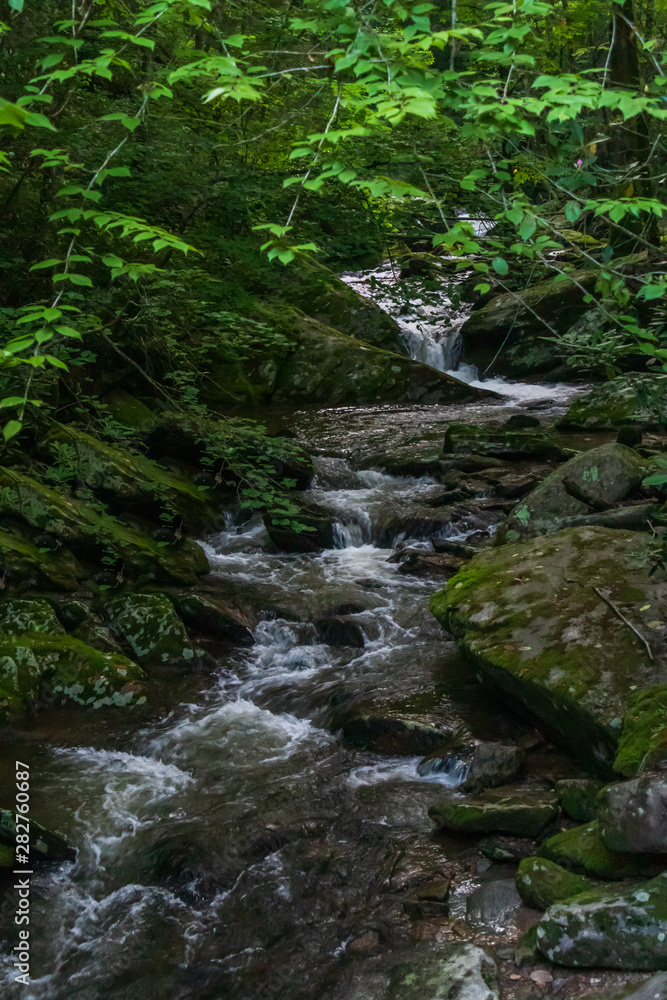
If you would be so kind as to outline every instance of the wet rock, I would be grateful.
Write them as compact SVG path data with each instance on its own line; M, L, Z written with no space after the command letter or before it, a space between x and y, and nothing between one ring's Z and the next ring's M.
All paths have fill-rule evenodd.
M133 430L139 435L144 435L150 432L156 421L156 415L142 402L138 398L127 393L122 390L117 389L108 393L101 399L101 403L107 408L113 418L124 427Z
M481 677L491 681L561 737L571 751L597 767L603 761L612 762L619 743L625 740L624 715L635 704L624 748L623 768L643 759L653 739L656 759L665 745L658 720L666 704L659 650L664 649L662 633L653 628L656 612L667 599L667 573L659 571L649 576L651 538L645 534L588 527L566 530L550 536L481 551L431 601L431 611L448 632L452 632ZM650 641L655 652L652 660L641 640L600 597L605 594ZM636 699L637 688L656 686L643 701Z
M558 461L562 456L561 449L557 447L547 433L509 430L494 430L482 426L453 423L447 427L443 448L444 455L457 454L476 453L497 458L510 459L532 457L545 458L550 461Z
M609 786L600 794L598 816L600 837L607 848L612 851L636 853L661 853L667 855L667 775L646 773L632 780Z
M594 820L597 814L597 796L603 786L602 782L591 779L564 779L556 783L555 788L562 810L572 819L579 823L584 823Z
M667 520L665 508L659 503L653 502L638 503L634 502L626 505L603 512L593 512L583 515L571 516L560 519L558 523L561 529L584 526L596 526L618 530L645 531L654 532L658 527L667 526Z
M44 599L26 599L12 598L0 604L0 632L8 634L19 634L33 632L44 632L56 635L65 633L64 629L60 623L51 604Z
M42 861L61 862L74 860L76 855L74 850L67 843L62 835L50 831L30 817L29 832L30 864L25 867L30 868L34 862ZM15 811L0 808L0 847L10 848L12 864L15 856L17 827Z
M608 430L633 429L638 431L651 429L658 430L664 425L667 411L667 380L655 374L637 373L626 373L593 388L589 393L574 400L564 417L556 425L569 430Z
M430 540L436 553L445 553L453 555L465 560L472 558L480 549L467 543L446 538L438 538L436 537Z
M114 628L121 633L142 666L149 668L161 666L173 666L191 670L195 668L203 653L195 647L190 639L183 623L177 614L171 601L163 594L129 594L108 602L105 606L105 613Z
M107 706L130 706L142 703L145 699L143 692L144 672L132 661L118 654L101 652L68 635L53 635L41 632L31 632L18 635L0 635L0 717L6 718L22 713L30 705L39 706L34 710L65 702L96 708Z
M630 890L616 894L598 890L580 895L573 902L552 906L539 922L537 929L537 941L539 949L548 959L561 965L646 970L664 969L667 965L667 871L653 880L637 885Z
M557 799L551 791L537 791L506 786L484 792L478 795L463 796L454 793L430 809L428 814L438 827L464 833L483 834L498 832L530 837L537 836L557 815Z
M255 640L251 628L252 623L248 615L239 609L212 601L200 595L189 594L182 596L176 596L174 600L179 615L188 626L196 632L226 640L241 646L252 646Z
M75 591L86 576L86 571L72 553L62 548L55 552L44 552L30 540L17 533L6 531L0 531L0 569L7 585L19 585L26 584L37 589L51 591Z
M482 885L468 896L466 902L466 919L472 924L490 929L497 932L507 933L509 927L515 924L515 919L523 904L522 899L518 892L513 879L500 879Z
M477 847L485 857L497 862L521 860L532 855L535 849L535 843L532 839L498 835L484 838L477 843Z
M293 500L299 510L291 518L292 524L278 523L277 519L268 514L264 515L264 522L271 541L278 548L286 552L304 553L317 552L334 547L333 514L310 499L300 497Z
M544 841L538 851L538 855L545 858L570 871L612 881L655 874L663 866L662 862L658 862L639 855L625 854L609 850L601 839L598 823L594 821L559 833Z
M508 429L513 430L517 430L540 427L541 423L539 419L529 414L521 413L512 415L507 421L506 419L504 426Z
M450 879L441 877L422 884L413 889L403 900L403 906L410 917L414 919L442 916L448 914L448 901L450 886Z
M573 494L573 487L593 501L609 505L624 498L640 483L644 473L644 462L636 452L622 445L612 443L595 448L570 460L549 475L507 518L498 533L497 544L557 531L563 518L590 513L590 506Z
M461 784L461 790L468 792L477 792L503 784L515 775L521 766L524 754L520 748L491 742L481 742L475 749L465 781Z
M537 857L530 857L521 861L516 879L516 887L526 905L539 909L546 910L555 903L570 899L596 886L592 879L573 873L546 859Z
M340 728L345 740L354 746L389 755L416 755L426 753L442 743L447 731L444 728L416 716L403 713L388 706L384 709L376 705L365 706L361 705L354 716L346 719L338 726L334 722L334 728Z
M418 551L405 554L401 553L401 560L398 567L398 574L421 577L435 577L441 579L447 579L456 574L463 564L462 560L454 555L433 553Z
M363 648L365 644L364 632L358 623L345 616L340 615L317 619L314 623L317 636L320 642L328 645L358 648Z

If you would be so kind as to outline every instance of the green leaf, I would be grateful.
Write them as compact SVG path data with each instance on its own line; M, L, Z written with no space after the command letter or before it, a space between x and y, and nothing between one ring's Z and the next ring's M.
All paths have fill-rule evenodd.
M81 286L92 287L93 283L91 279L87 276L79 274L74 273L69 275L69 279L73 284Z
M3 437L6 442L16 436L22 430L22 422L17 420L11 420L3 427Z
M59 259L49 259L44 261L43 261L36 264L31 267L30 270L31 271L52 267L63 262Z
M502 257L498 256L493 258L492 263L492 267L498 274L502 275L506 275L509 271L509 267L506 261Z

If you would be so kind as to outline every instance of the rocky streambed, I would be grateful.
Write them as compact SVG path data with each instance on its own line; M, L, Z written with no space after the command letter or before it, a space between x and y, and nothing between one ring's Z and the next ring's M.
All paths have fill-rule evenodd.
M47 588L43 576L0 603L6 658L24 670L25 688L4 694L6 712L40 692L39 665L51 663L57 698L3 727L2 804L12 801L15 756L31 764L31 812L50 832L35 831L45 857L32 881L32 982L28 988L13 982L13 900L8 890L2 900L2 996L40 1000L190 1000L445 1000L530 1000L584 996L665 997L667 902L665 571L655 567L664 498L642 484L647 459L666 445L657 429L625 395L622 416L570 386L493 383L502 394L459 403L403 404L302 410L276 416L314 458L297 500L311 532L294 532L266 518L222 524L199 541L148 549L160 573L120 594L101 593L93 603ZM12 815L3 812L0 833L5 889L11 886ZM75 548L82 511L61 510L62 539ZM140 507L146 500L125 468L126 497ZM645 428L632 447L615 440L628 427ZM167 486L182 504L185 483L172 479ZM77 572L55 548L61 574ZM14 479L14 489L32 497L33 485ZM100 703L96 712L84 711L79 702Z

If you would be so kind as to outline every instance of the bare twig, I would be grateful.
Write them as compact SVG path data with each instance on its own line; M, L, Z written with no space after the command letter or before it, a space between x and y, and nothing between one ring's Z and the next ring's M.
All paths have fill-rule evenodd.
M653 661L654 657L648 642L646 639L628 619L623 614L617 606L596 587L593 588L598 595L631 630L639 638L646 648L650 660Z

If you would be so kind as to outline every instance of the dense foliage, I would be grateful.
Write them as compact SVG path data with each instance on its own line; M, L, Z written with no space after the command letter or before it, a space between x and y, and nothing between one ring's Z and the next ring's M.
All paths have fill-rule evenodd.
M616 371L623 356L643 353L651 364L667 368L664 299L667 282L660 246L663 227L666 99L663 44L665 12L661 2L634 9L633 2L516 0L511 3L314 0L227 0L167 0L140 4L118 0L4 0L1 189L5 234L0 253L5 280L1 306L4 437L10 443L27 423L75 417L98 419L98 400L115 381L130 378L168 406L207 409L202 399L211 347L232 367L280 343L282 332L252 308L282 282L282 264L292 269L313 254L334 267L379 257L397 234L418 230L442 250L472 259L480 277L478 291L519 289L537 274L561 274L578 262L598 269L597 283L584 301L597 301L609 324L582 344L553 331L561 353ZM470 215L496 220L490 239L476 237ZM627 257L636 265L634 284L627 283ZM230 425L229 454L235 454L235 425ZM244 438L237 455L247 466Z

